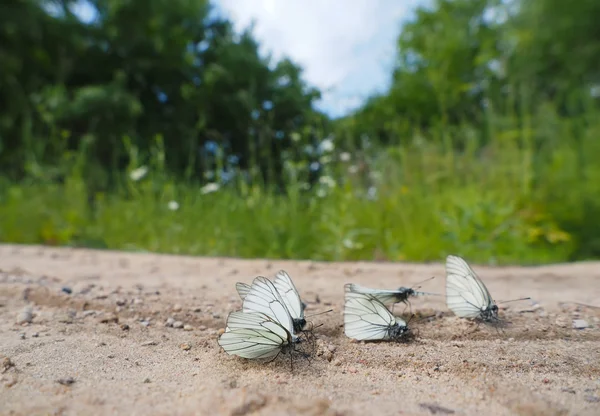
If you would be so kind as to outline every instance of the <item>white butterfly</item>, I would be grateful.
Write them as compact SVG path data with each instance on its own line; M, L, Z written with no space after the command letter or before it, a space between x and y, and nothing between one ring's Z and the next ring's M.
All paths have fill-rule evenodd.
M438 296L438 294L416 291L412 288L400 287L396 290L374 289L362 286L358 284L350 283L348 288L352 291L358 293L369 294L378 299L382 304L393 304L402 302L409 306L410 303L408 298L412 296L415 297L421 295L433 295Z
M264 313L252 312L245 312L237 311L229 314L227 321L227 330L219 338L218 343L228 354L237 355L244 358L253 359L265 359L272 358L273 361L282 351L294 350L294 346L299 340L295 335L272 318Z
M446 260L446 299L448 308L452 310L457 316L465 318L478 318L485 322L498 322L498 307L494 301L485 285L463 258L457 256L449 255ZM522 298L514 300L525 300L531 298Z
M281 270L275 275L274 284L292 318L295 332L300 332L305 328L306 322L304 314L304 309L306 308L306 304L302 302L298 292L293 282L287 272ZM251 286L242 282L238 282L236 285L236 289L241 299L245 301L246 295L250 292Z
M344 332L347 337L359 340L400 340L410 333L407 323L403 319L396 317L376 298L369 294L353 292L349 289L351 284L345 284L345 291L344 322Z

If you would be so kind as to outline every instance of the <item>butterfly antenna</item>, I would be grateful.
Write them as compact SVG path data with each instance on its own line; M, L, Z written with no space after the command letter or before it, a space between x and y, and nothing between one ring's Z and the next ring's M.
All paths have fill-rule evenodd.
M427 292L415 291L415 294L418 295L436 296L443 296L442 294L434 293Z
M306 315L305 318L311 317L327 313L332 312L333 312L333 309L331 309L326 311L315 313L310 315Z
M530 297L526 297L522 298L516 299L505 301L499 301L497 302L498 304L503 303L515 302L516 301L529 300L532 298Z
M413 289L418 288L420 288L422 284L426 282L435 278L435 276L433 276L420 282L415 285L419 285L418 286L414 286L412 287Z

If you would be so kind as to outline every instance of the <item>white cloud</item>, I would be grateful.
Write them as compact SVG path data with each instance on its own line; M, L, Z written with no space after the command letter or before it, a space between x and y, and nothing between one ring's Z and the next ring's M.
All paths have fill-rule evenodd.
M264 53L271 52L276 60L287 55L305 69L304 76L309 83L320 88L325 95L319 107L334 116L341 115L358 106L372 92L386 89L395 56L395 46L401 23L420 1L416 0L249 0L216 0L216 6L234 22L236 30L241 30L249 26L252 20L256 21L254 33L263 48Z

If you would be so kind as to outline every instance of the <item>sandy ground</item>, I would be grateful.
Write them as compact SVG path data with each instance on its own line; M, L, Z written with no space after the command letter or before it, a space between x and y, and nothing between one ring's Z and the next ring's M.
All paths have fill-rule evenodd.
M347 281L382 288L412 285L436 275L421 289L444 294L444 264L334 263L203 258L0 244L0 413L14 415L139 415L246 414L357 415L371 414L448 415L600 415L600 309L574 303L600 305L600 263L579 263L530 268L492 268L473 265L497 300L531 296L534 300L507 304L500 314L512 323L504 332L456 318L446 308L443 296L412 299L412 310L422 316L437 314L434 318L411 321L419 336L413 343L360 343L346 339L342 329L343 286ZM318 347L311 361L298 359L292 371L287 356L265 365L225 354L216 343L228 313L242 307L234 286L236 281L250 282L257 274L272 277L281 267L290 273L307 305L307 314L333 308L335 312L313 317ZM185 329L165 326L168 317L185 324ZM32 322L18 325L17 319L27 319L26 307L33 308ZM573 329L573 319L586 320L588 328Z

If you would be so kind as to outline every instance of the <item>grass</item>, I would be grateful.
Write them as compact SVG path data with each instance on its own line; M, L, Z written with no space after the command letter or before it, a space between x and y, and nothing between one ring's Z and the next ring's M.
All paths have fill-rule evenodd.
M546 129L544 122L530 130L506 128L496 130L486 146L480 145L477 134L467 127L444 132L442 138L434 134L401 146L346 153L331 150L326 166L327 178L310 190L299 180L290 180L287 195L278 194L260 185L251 186L238 182L214 190L171 180L162 172L152 169L142 178L125 177L120 187L112 193L96 195L95 210L89 209L85 179L74 168L63 184L34 180L17 183L0 182L0 240L6 242L72 245L181 254L331 260L439 261L451 253L461 255L473 262L535 264L599 257L600 250L600 120L591 116L584 120L554 120L553 129ZM360 172L358 156L367 161L369 173ZM450 145L458 140L466 144L461 152L454 151Z

